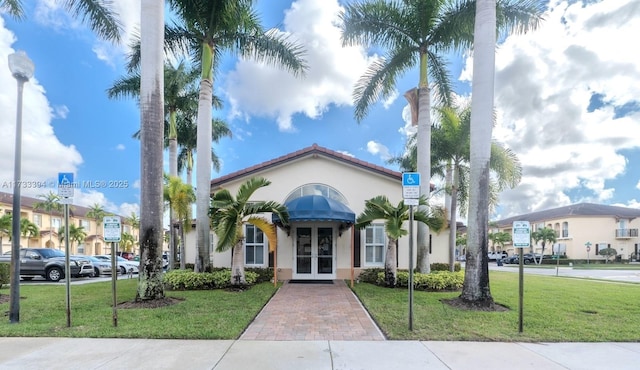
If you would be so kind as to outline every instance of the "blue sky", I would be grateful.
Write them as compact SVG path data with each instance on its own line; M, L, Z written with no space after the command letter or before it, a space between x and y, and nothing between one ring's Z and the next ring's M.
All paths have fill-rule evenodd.
M517 152L525 170L521 186L503 193L495 219L583 201L639 207L640 142L636 137L640 129L640 68L634 35L640 34L640 0L569 2L551 0L545 22L538 31L505 39L496 57L496 107L498 118L493 137ZM123 73L125 46L116 46L97 40L84 25L71 19L53 0L25 1L28 19L18 22L3 14L0 20L0 111L6 113L0 116L0 191L12 192L2 184L13 179L16 84L7 67L7 54L24 49L36 65L35 77L25 86L22 177L26 181L55 182L58 172L73 172L79 181L115 181L126 188L75 189L74 203L82 205L102 204L109 210L125 216L139 210L140 143L130 136L139 128L139 110L134 100L108 100L104 91ZM402 153L408 132L408 107L402 93L416 85L417 73L405 75L397 84L398 97L377 104L360 124L355 123L351 101L352 86L376 54L361 48L341 48L335 15L344 1L328 0L264 0L257 3L265 27L275 27L306 44L310 69L304 80L252 62L226 57L213 85L226 106L213 114L228 121L234 136L213 146L224 165L214 178L303 148L315 143L388 168L386 158ZM125 25L124 44L130 39L140 18L139 1L117 0L113 2ZM460 95L468 95L471 59L461 54L450 57L452 75ZM56 188L23 189L23 194L35 196Z

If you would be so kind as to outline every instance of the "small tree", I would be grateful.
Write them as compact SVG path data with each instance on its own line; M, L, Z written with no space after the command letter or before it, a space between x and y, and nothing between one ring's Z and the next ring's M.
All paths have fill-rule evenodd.
M547 242L552 245L556 242L556 232L550 228L545 227L530 234L536 245L540 240L542 244L542 255L544 255L545 247ZM541 263L542 257L539 259L541 260L537 262L534 251L532 250L534 261L537 265ZM531 248L533 249L533 244Z
M610 258L617 255L617 253L616 249L608 247L609 248L606 248L599 250L598 254L604 257L605 257L605 263L609 263L607 262L611 259Z

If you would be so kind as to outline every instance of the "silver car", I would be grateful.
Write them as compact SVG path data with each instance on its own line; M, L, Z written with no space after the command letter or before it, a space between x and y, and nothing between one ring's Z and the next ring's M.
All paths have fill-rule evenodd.
M119 273L123 275L130 272L134 274L138 274L139 270L139 262L135 261L130 261L126 259L116 255L116 262L118 270L118 274ZM97 255L93 257L95 257L104 261L111 263L111 255Z
M98 277L104 275L111 275L112 271L112 269L111 262L92 256L88 256L92 263L94 271L93 277Z

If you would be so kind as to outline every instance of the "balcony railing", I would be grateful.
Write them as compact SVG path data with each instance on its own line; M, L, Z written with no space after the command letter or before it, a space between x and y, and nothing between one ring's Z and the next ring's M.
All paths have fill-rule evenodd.
M638 237L638 229L616 229L615 233L615 237L618 238L625 239L627 238Z

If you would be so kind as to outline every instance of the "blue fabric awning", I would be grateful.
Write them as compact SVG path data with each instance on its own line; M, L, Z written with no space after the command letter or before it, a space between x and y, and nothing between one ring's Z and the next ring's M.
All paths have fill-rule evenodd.
M307 195L291 200L285 204L289 214L289 222L316 221L332 221L350 224L355 223L355 213L342 203L333 199L319 195ZM278 224L280 220L274 214L273 222Z

